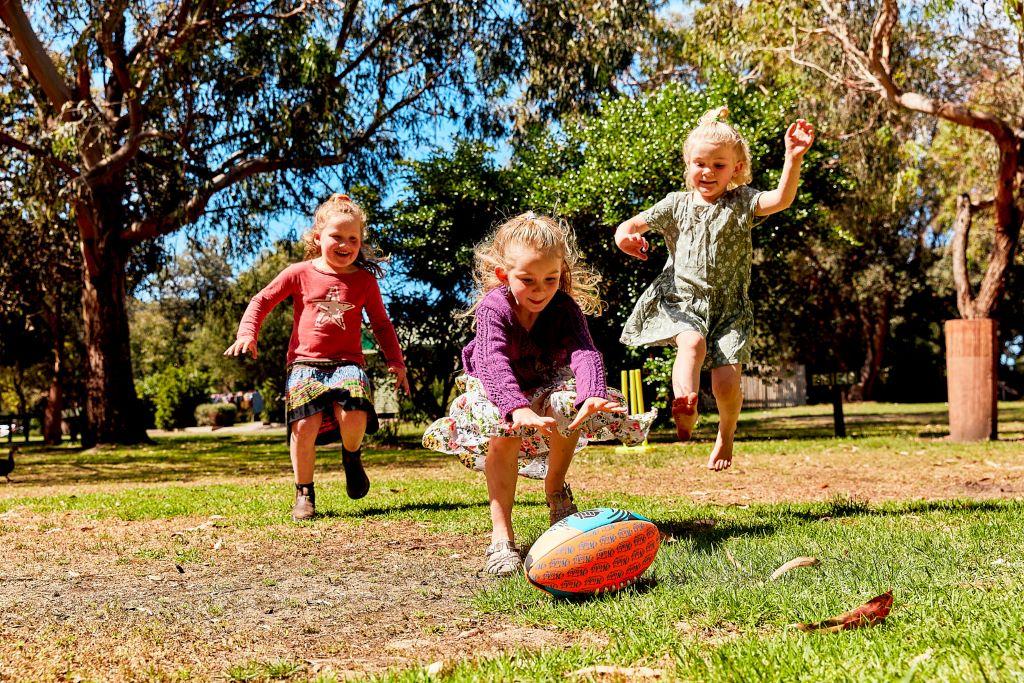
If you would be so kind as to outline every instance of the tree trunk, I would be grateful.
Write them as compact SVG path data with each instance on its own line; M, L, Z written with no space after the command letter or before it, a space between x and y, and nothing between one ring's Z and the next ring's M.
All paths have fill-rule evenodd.
M62 307L59 292L54 295L53 307L47 310L47 324L50 329L53 348L53 368L43 424L43 430L44 442L49 445L59 445L62 440L63 383L64 377L64 336L62 320Z
M892 307L892 302L889 295L885 295L878 310L861 310L862 325L865 333L866 349L865 358L858 375L858 382L850 389L849 398L854 401L874 399L884 357L884 352L890 330L890 318Z
M118 231L96 225L96 233L105 236L91 244L82 243L86 264L82 302L88 372L86 387L86 402L87 425L83 434L83 446L90 447L102 444L133 444L149 442L134 385L130 356L129 330L126 303L125 246L115 237Z
M950 320L945 323L950 440L961 442L977 441L997 438L997 328L996 321L991 319L974 319L970 320Z

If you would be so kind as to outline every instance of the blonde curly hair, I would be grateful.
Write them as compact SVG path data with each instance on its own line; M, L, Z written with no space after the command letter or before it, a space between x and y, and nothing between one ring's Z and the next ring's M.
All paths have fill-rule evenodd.
M376 246L369 242L366 214L347 194L334 193L315 210L313 226L303 234L304 252L303 260L310 260L321 256L321 250L315 239L326 226L329 220L340 215L349 215L354 217L360 225L360 252L356 259L354 265L369 272L379 279L384 273L383 265L389 260Z
M592 270L580 262L580 254L574 232L570 226L563 221L529 211L511 218L499 226L474 249L474 274L475 292L474 303L463 315L472 315L484 297L492 290L504 284L497 277L496 268L509 268L508 253L513 246L526 246L536 249L542 253L559 253L562 257L559 289L573 298L586 315L600 315L603 306L598 287L601 278Z
M693 146L699 142L732 145L738 161L742 163L742 167L733 177L728 186L728 190L752 182L751 159L749 147L746 141L733 126L726 122L729 114L729 107L723 106L706 111L699 119L697 125L689 134L684 143L684 159L688 164L690 159L690 152Z

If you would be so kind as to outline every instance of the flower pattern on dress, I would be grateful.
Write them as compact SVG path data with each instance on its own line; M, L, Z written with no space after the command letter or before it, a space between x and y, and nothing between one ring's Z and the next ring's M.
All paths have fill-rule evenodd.
M478 378L462 374L457 380L457 390L461 392L451 404L448 415L433 422L424 433L423 444L428 449L458 456L461 462L471 469L483 471L490 438L495 437L517 437L522 438L519 455L519 476L543 480L547 472L547 455L550 449L547 439L534 428L512 429L510 423L503 420L497 407L488 399ZM580 437L576 445L577 452L592 441L619 441L626 445L638 445L644 441L657 414L657 408L637 415L599 412L587 419L580 427ZM555 380L529 393L527 397L539 414L550 414L555 420L559 434L568 435L567 427L577 415L575 381L570 372L564 372ZM609 387L608 398L624 403L622 393Z

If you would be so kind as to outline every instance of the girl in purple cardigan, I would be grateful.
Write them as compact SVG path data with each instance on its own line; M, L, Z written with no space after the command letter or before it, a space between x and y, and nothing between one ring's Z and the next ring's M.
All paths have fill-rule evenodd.
M628 417L621 393L607 387L602 357L593 344L583 313L599 313L598 277L578 262L579 255L572 230L557 220L528 212L505 222L475 250L475 275L478 297L468 313L475 316L476 337L462 351L465 374L456 382L461 393L453 402L448 416L433 422L422 438L426 448L457 455L466 466L486 473L492 522L492 542L487 551L486 571L504 576L521 570L521 560L514 538L511 516L518 475L543 480L552 524L577 511L565 476L574 453L590 441L617 439L628 445L642 443L657 411Z

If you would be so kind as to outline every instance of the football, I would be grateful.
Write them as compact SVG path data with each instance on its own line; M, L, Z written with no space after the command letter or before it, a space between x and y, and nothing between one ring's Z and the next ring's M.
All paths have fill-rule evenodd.
M660 532L654 523L640 515L627 511L610 508L599 508L579 512L569 516L550 527L530 548L524 564L524 571L529 582L537 588L559 597L583 596L601 592L617 590L636 581L653 562L660 544Z

